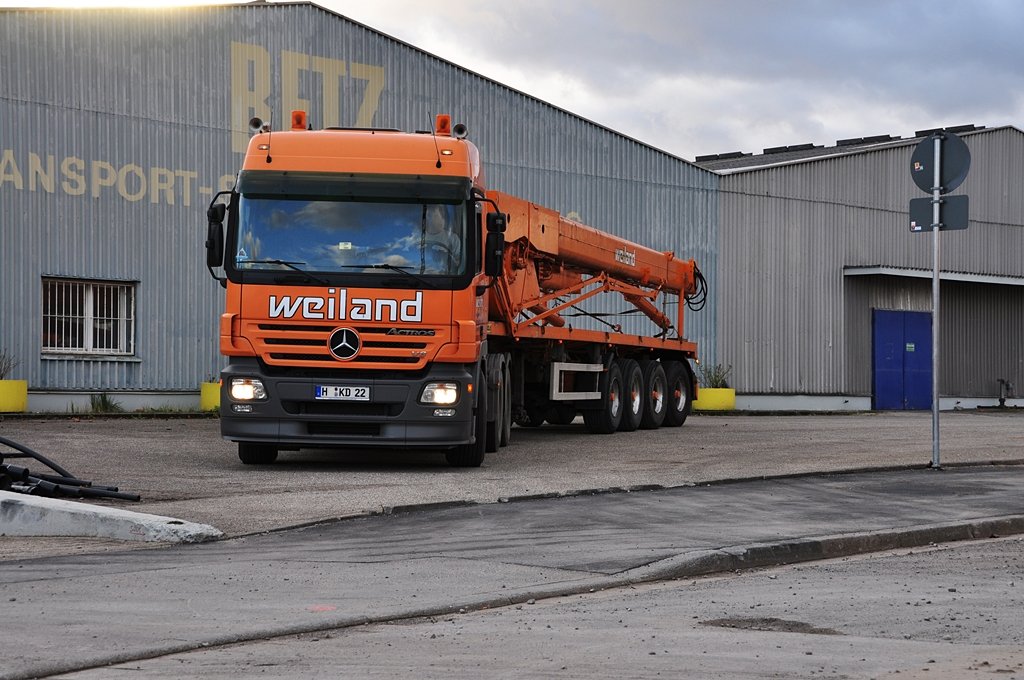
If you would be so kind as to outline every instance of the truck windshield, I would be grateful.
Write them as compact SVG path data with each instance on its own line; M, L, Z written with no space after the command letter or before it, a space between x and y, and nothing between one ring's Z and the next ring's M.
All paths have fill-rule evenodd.
M252 197L243 195L239 199L237 239L233 246L235 269L251 271L279 271L293 268L319 273L362 272L370 275L393 276L389 271L397 268L414 274L454 276L465 272L466 216L465 203L425 203Z

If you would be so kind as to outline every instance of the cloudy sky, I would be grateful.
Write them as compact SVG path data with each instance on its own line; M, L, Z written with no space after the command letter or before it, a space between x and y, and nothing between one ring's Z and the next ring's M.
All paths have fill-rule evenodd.
M1024 2L1013 0L701 0L432 0L321 0L322 5L467 68L684 158L729 151L757 152L767 147L800 143L833 144L837 139L884 134L912 136L915 130L971 123L990 126L1024 124Z
M683 158L730 151L760 152L765 147L802 143L833 144L837 139L885 134L912 136L915 130L964 124L1024 126L1024 0L1004 0L530 0L319 0L318 4L493 79ZM0 5L175 4L176 0L131 3L102 0L0 0Z

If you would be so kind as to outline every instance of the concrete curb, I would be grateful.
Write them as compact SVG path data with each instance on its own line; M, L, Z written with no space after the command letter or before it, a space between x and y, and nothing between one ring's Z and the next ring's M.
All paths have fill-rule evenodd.
M774 543L762 543L685 553L620 573L625 585L701 576L726 572L816 561L944 543L1000 537L1024 533L1024 515L983 518L959 522L903 527L889 530L787 540Z
M34 496L0 490L0 536L72 536L155 542L188 543L204 542L222 537L223 533L214 527L167 517L93 505L73 501Z

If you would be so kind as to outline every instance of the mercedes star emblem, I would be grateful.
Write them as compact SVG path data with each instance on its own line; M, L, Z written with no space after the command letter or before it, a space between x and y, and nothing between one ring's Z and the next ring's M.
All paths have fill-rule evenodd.
M352 359L359 352L360 346L360 339L356 331L350 328L341 328L334 331L329 338L328 345L330 351L334 357L340 360L345 361Z

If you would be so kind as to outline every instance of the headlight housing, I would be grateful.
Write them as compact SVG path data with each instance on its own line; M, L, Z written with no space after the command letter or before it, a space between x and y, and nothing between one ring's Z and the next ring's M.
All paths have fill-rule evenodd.
M459 398L459 384L451 382L433 382L425 385L421 393L420 402L424 404L444 405L453 404L457 402Z
M258 401L267 399L267 394L264 386L261 380L254 378L231 378L229 394L232 399L238 401Z

